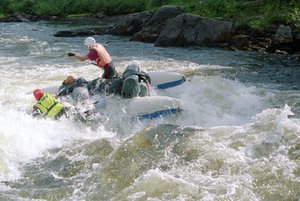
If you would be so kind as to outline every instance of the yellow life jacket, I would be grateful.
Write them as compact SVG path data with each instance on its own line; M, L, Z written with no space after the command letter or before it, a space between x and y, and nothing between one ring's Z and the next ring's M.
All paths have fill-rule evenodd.
M64 106L56 100L56 99L53 95L46 93L45 93L41 99L34 105L36 107L41 111L43 116L48 117L54 119L56 119L62 110Z

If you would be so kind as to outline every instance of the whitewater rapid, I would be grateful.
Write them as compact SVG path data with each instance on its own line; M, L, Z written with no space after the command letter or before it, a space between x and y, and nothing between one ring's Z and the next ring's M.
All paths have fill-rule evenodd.
M97 68L87 63L82 63L67 57L67 52L73 52L83 55L87 52L82 43L84 37L68 38L55 38L53 34L61 30L79 28L73 24L38 22L40 23L2 23L0 29L0 193L1 200L188 200L297 200L300 196L300 121L300 101L298 83L291 83L278 73L278 77L273 76L284 68L299 73L299 63L292 61L281 61L282 58L262 53L242 52L233 52L215 49L197 48L162 48L138 42L130 42L125 38L107 35L94 37L104 43L111 54L119 72L123 72L126 66L136 62L144 71L171 71L183 73L188 79L183 85L154 93L181 99L184 110L181 114L144 121L132 121L123 114L98 118L100 122L90 125L68 119L57 121L46 119L33 119L30 114L35 100L31 92L36 88L58 85L70 74L90 80L100 76L102 72ZM262 67L275 70L262 78Z

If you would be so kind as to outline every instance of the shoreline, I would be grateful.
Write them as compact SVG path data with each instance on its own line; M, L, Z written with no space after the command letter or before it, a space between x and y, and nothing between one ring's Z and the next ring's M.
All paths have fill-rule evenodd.
M154 12L147 11L125 15L109 16L101 12L90 15L80 15L61 18L54 16L50 16L39 18L35 16L24 15L12 15L1 19L0 22L27 22L49 21L53 22L58 21L68 21L72 22L85 21L103 21L108 26L97 27L86 30L66 30L54 34L55 37L77 37L108 34L128 37L132 41L139 41L148 43L152 43L156 46L173 47L188 47L195 46L213 48L219 48L231 51L241 50L244 51L259 51L287 56L290 59L300 60L300 33L292 30L290 26L279 23L272 24L264 30L255 29L248 26L236 27L233 22L222 20L206 18L196 15L188 14L183 12L184 8L180 6L163 6ZM205 33L202 30L211 28L212 29ZM176 35L173 33L179 33ZM210 35L216 35L213 37Z

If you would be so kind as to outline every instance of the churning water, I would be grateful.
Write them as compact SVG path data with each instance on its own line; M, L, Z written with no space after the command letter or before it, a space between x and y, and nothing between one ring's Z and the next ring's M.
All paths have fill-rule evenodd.
M105 35L95 37L97 41L104 43L111 54L119 72L123 71L128 64L136 63L145 71L173 71L185 74L188 80L180 86L155 93L181 99L185 110L181 114L144 121L135 121L127 117L121 110L119 114L110 114L110 108L99 114L96 122L86 124L70 119L63 119L56 121L45 119L33 119L30 114L34 100L31 92L36 88L58 85L70 74L90 80L99 77L102 72L91 64L75 61L67 57L67 52L73 52L84 55L87 51L83 45L84 38L57 38L52 35L58 31L89 27L85 25L76 25L68 23L1 23L0 34L0 200L117 200L154 201L165 200L300 200L300 69L299 62L287 59L283 57L253 52L236 52L202 48L162 48L139 42L129 42L127 38Z

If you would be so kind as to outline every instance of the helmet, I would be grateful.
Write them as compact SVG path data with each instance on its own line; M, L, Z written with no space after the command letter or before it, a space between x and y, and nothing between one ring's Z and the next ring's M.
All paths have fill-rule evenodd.
M36 100L40 100L44 94L44 92L40 89L36 89L36 91L35 89L33 93Z
M88 47L89 48L93 48L96 44L96 40L92 37L87 37L84 41L84 45Z

